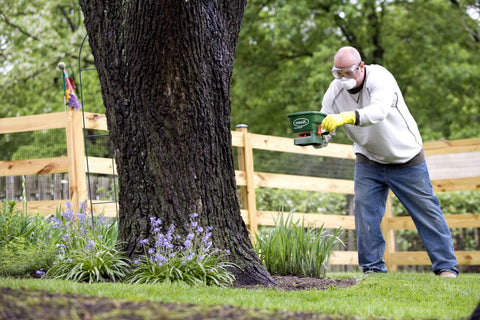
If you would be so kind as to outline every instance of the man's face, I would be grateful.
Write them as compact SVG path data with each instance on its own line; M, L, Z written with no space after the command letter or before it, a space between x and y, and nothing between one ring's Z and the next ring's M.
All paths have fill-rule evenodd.
M355 86L348 88L356 88L362 83L364 75L364 68L365 64L361 60L360 62L356 61L353 57L340 55L340 56L335 57L334 65L331 70L332 74L336 79L340 79L345 81L351 79L355 79Z

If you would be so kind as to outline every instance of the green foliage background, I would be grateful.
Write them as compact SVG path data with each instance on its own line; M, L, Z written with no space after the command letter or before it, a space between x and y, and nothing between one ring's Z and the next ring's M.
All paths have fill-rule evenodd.
M247 124L251 132L273 135L290 136L290 130L286 114L294 112L320 109L322 97L332 78L329 71L334 53L341 46L352 45L358 48L367 64L375 63L384 65L395 75L411 110L419 124L424 140L471 138L480 136L478 121L480 97L476 89L478 85L480 33L479 19L480 3L472 0L454 1L434 0L420 1L398 0L394 1L380 0L303 0L295 1L273 0L250 0L247 5L236 54L231 96L232 104L232 128L239 123ZM70 75L76 79L77 95L82 96L85 110L91 112L104 112L96 71L87 70L95 67L86 40L79 58L79 51L86 33L79 5L76 0L0 0L0 117L6 117L64 111L61 72L56 67L59 61L65 62ZM23 149L15 158L28 158L29 154L38 154L38 144L42 144L42 150L51 148L59 139L47 139L40 136L49 132L0 135L1 160L10 160L19 147ZM339 135L335 142L349 143L344 135ZM82 88L78 87L81 75Z
M478 1L448 1L438 0L416 1L327 1L311 0L289 1L265 1L251 0L248 4L236 54L232 95L232 124L245 123L250 126L250 131L257 133L288 136L290 132L285 114L308 110L319 110L323 94L332 79L329 71L333 62L333 56L338 48L345 45L355 46L361 53L366 64L382 64L395 75L411 110L418 122L424 140L471 138L480 136L478 118L480 98L476 91L480 66L477 61L479 50L479 26L478 13L480 5ZM348 142L344 136L335 142ZM476 13L477 21L470 16Z

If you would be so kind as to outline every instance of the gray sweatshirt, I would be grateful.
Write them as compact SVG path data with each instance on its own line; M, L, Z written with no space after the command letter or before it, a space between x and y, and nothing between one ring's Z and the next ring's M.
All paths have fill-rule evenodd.
M387 69L378 65L367 65L365 69L365 77L363 87L357 94L351 94L342 87L340 80L333 80L323 98L321 112L328 114L338 113L348 111L358 111L358 125L343 125L344 129L349 139L353 141L353 148L355 153L360 153L373 161L384 164L399 164L407 162L422 150L422 140L416 122L407 107L402 94L394 77ZM335 135L334 131L325 138L327 143Z

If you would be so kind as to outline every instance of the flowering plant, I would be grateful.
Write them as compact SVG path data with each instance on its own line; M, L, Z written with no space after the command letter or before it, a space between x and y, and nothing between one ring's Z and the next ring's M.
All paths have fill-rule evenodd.
M115 247L118 231L116 222L108 224L103 216L94 217L93 222L85 213L85 209L82 205L80 212L74 214L70 203L67 203L67 210L52 218L53 227L59 231L61 235L61 239L58 245L57 259L46 273L47 276L67 280L72 280L82 282L86 281L91 282L102 282L107 280L114 281L122 278L126 275L129 266L128 261Z
M157 283L164 282L169 283L177 281L186 283L190 285L212 285L224 286L233 284L234 276L228 269L236 267L231 263L222 261L225 255L229 254L228 250L222 253L218 248L212 249L211 233L212 227L204 228L197 223L198 213L189 215L190 221L187 235L183 238L175 233L175 226L171 224L166 233L162 233L162 221L154 217L150 217L151 229L154 236L152 245L149 239L143 239L139 241L144 250L144 254L134 261L134 267L127 281L131 283Z

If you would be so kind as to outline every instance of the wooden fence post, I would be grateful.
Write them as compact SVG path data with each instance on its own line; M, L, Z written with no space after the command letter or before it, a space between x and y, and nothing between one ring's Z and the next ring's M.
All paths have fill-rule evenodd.
M15 192L15 176L7 176L6 179L6 194L5 196L7 200L14 200L16 195Z
M255 241L255 234L258 230L256 203L254 176L254 166L253 151L248 133L248 125L241 124L236 126L236 131L242 132L243 136L243 147L237 147L239 170L244 171L245 173L246 186L240 186L240 198L242 207L248 211L248 231L249 229L252 243Z
M391 257L395 252L395 239L394 230L390 226L390 218L393 218L393 212L392 195L393 194L389 193L386 204L385 213L381 226L382 232L384 236L386 243L385 251L384 255L384 259L386 262L387 269L391 272L397 272L397 265L391 262Z
M81 111L68 108L66 112L66 132L67 152L69 160L69 177L70 199L72 208L74 212L79 212L81 202L87 209L88 202L85 157L85 151L83 131L83 120Z

